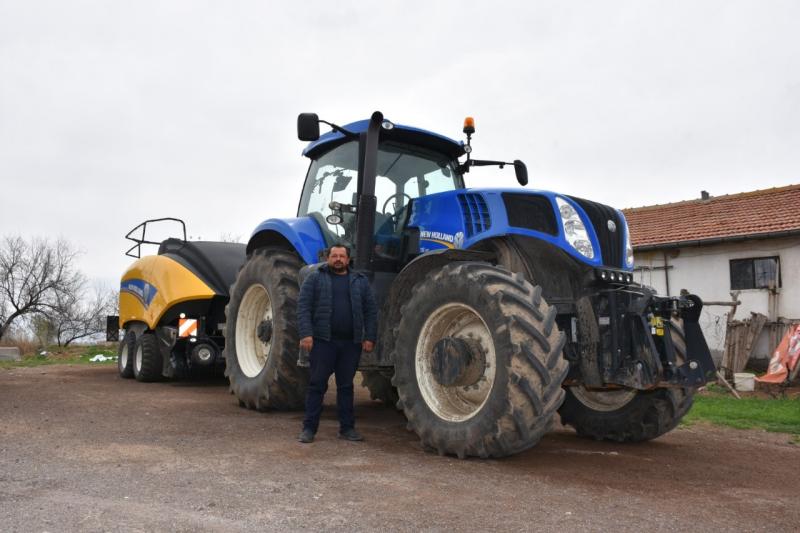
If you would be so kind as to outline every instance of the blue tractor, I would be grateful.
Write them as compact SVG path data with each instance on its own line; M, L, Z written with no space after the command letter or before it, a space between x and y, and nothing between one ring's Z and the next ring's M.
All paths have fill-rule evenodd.
M619 210L584 199L535 189L466 189L465 176L473 166L513 167L520 185L528 184L524 163L472 159L473 120L465 120L466 142L391 122L376 111L370 119L339 126L319 119L315 113L298 116L298 137L309 143L302 154L311 159L296 218L264 220L253 233L246 247L247 258L231 290L226 313L226 373L240 405L259 410L299 408L303 403L308 370L298 365L298 335L295 320L299 283L323 259L326 248L339 241L353 247L353 268L369 274L380 309L377 350L362 354L360 372L373 397L398 406L426 449L457 456L501 457L530 448L548 431L557 413L582 436L619 441L652 440L675 427L691 406L694 392L716 371L697 321L703 304L698 296L659 297L633 280L633 253L626 221ZM320 136L319 123L328 124L333 130Z

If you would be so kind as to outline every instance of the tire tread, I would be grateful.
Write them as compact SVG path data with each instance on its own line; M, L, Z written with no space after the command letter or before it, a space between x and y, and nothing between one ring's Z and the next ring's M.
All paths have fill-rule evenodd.
M424 448L435 449L438 453L458 456L501 457L525 450L535 445L552 425L553 418L564 397L561 384L568 370L568 363L561 354L564 344L564 335L555 325L555 311L542 299L540 287L531 285L522 275L486 263L459 262L448 264L427 274L412 290L412 297L403 306L392 359L397 368L392 382L398 389L400 397L398 404L403 407L410 428L417 433ZM486 302L485 310L498 320L493 334L496 340L501 338L509 353L497 354L497 362L506 366L508 399L495 405L504 405L504 411L497 416L490 431L479 432L454 428L434 415L419 394L411 363L405 359L413 358L412 325L420 320L418 309L431 294L467 294L473 291ZM481 417L484 409L474 416Z

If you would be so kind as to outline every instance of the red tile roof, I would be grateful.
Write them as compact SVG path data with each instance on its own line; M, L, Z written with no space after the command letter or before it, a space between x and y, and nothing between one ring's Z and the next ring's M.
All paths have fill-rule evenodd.
M631 233L632 243L635 249L650 248L673 245L701 244L705 241L757 238L776 233L800 233L800 184L709 198L705 200L699 199L667 204L623 209Z

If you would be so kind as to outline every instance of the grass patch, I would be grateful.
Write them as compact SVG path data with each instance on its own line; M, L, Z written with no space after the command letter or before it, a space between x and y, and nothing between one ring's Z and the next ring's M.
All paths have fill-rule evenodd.
M800 398L765 399L752 397L739 400L728 396L720 396L713 394L695 396L694 405L684 419L688 424L702 420L721 425L742 429L760 428L773 432L780 432L800 436Z
M42 355L38 353L24 355L20 361L0 361L0 369L16 368L23 367L34 367L57 364L75 364L108 365L116 364L116 361L112 360L103 362L91 362L90 359L96 355L101 354L107 356L116 355L117 347L112 344L99 344L97 345L73 345L66 347L62 347L52 346L45 350L46 354Z

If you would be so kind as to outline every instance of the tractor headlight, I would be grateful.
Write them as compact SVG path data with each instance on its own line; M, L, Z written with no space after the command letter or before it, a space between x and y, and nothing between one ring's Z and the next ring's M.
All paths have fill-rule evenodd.
M592 259L596 256L586 228L577 211L568 203L558 196L556 199L566 240L573 248L586 258Z
M626 263L627 267L634 267L634 255L631 242L630 235L630 230L626 225Z

